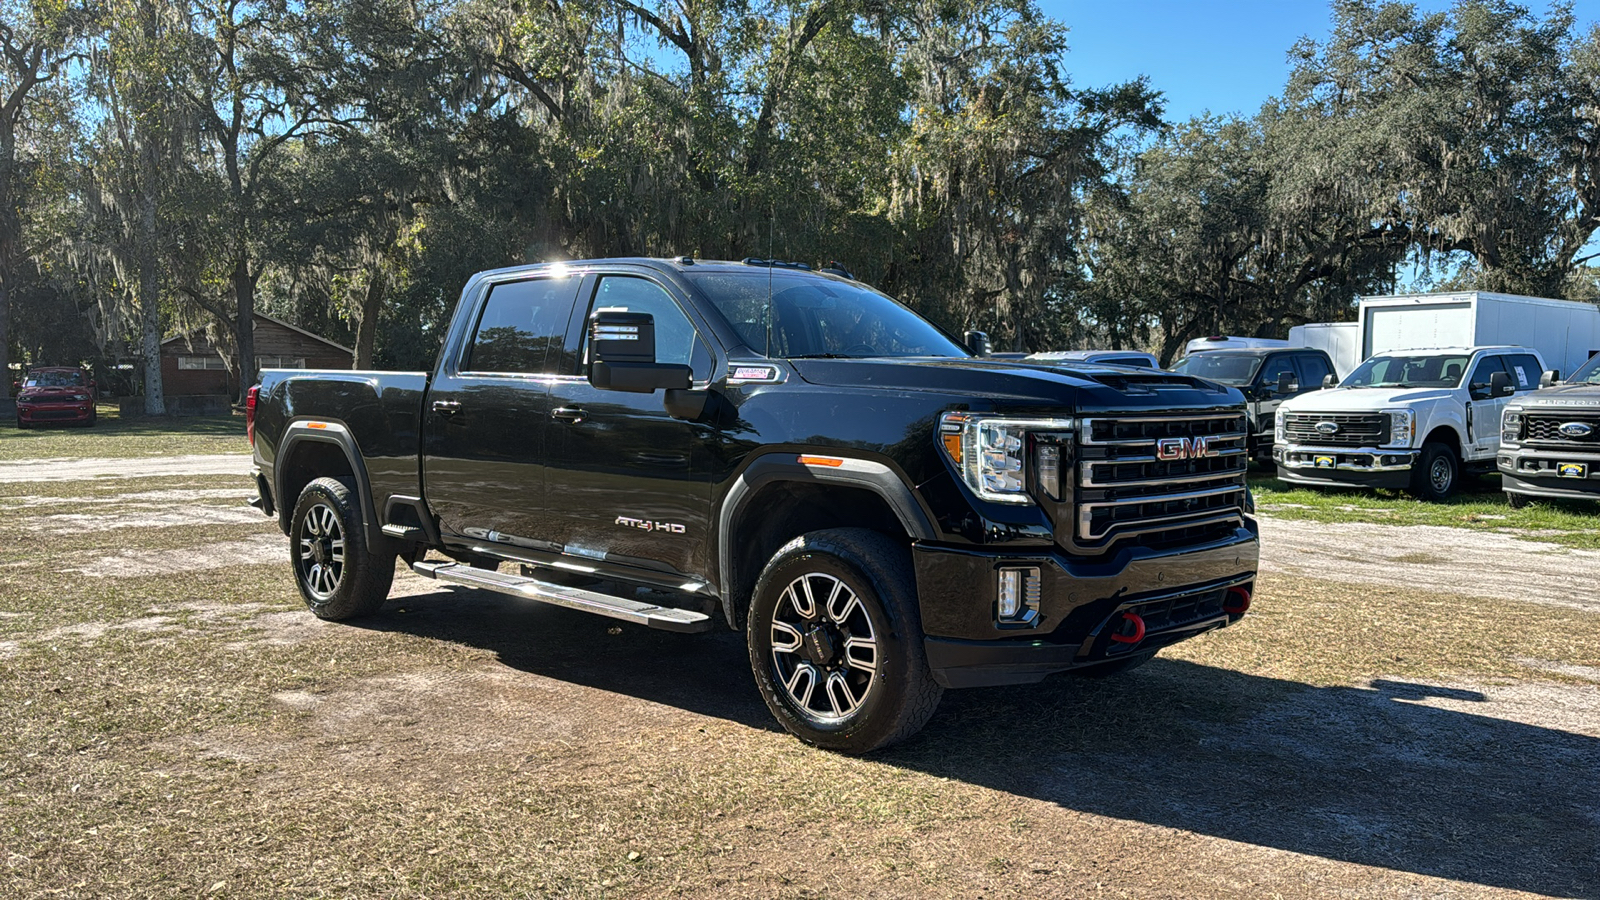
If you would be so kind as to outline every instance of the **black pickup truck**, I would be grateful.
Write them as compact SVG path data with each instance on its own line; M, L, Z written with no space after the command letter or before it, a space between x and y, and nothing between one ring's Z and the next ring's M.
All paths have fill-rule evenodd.
M398 557L423 576L680 632L705 631L719 619L746 635L755 678L776 719L802 740L839 751L863 753L911 735L930 718L944 687L1029 683L1071 668L1099 675L1139 665L1165 646L1239 620L1250 603L1259 546L1245 474L1245 413L1240 392L1202 379L1143 369L985 359L891 298L848 278L775 261L711 262L683 258L599 260L481 272L465 286L433 373L266 370L248 405L258 504L288 535L296 582L314 614L338 620L373 613L385 602Z
M1560 381L1558 372L1545 372L1538 390L1518 395L1504 410L1497 464L1510 507L1521 508L1537 498L1600 500L1600 354L1579 367L1566 381Z

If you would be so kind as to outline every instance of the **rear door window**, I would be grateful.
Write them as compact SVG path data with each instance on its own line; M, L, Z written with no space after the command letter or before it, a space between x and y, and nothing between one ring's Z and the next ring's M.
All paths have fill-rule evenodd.
M558 372L568 321L572 311L575 286L571 280L545 278L494 284L490 289L462 366L467 372L537 374Z
M1512 386L1517 393L1537 389L1542 372L1541 366L1536 357L1529 354L1514 354L1502 358L1512 378Z

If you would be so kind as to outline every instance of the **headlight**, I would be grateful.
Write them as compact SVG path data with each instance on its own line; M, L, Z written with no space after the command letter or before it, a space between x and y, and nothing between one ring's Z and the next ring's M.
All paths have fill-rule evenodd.
M1286 443L1285 430L1285 412L1281 407L1275 412L1274 431L1274 443L1280 445Z
M1501 437L1501 443L1514 443L1520 439L1524 407L1520 406L1507 406L1503 414Z
M941 417L939 438L941 446L970 488L982 499L1017 504L1033 502L1027 491L1028 433L1033 432L1070 432L1073 422L1067 419L1011 419L964 413L947 413ZM1041 445L1039 452L1045 465L1060 465L1059 447ZM1045 482L1059 478L1059 471L1054 471Z
M81 402L83 401L87 401L89 398L87 394L76 394L72 396L72 400Z
M1388 440L1383 446L1395 446L1408 447L1412 445L1415 437L1415 414L1413 410L1405 409L1383 410L1391 419L1391 433Z

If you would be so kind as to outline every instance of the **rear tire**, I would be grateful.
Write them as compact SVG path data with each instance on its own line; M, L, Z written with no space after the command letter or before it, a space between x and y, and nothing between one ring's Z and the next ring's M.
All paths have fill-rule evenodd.
M302 490L291 519L290 549L297 587L310 610L320 618L336 621L350 620L375 613L387 599L394 575L396 556L391 553L373 553L368 546L354 486L346 479L326 477L313 480Z
M1433 441L1424 444L1418 462L1418 467L1413 471L1411 492L1419 499L1435 502L1446 500L1455 492L1459 482L1461 466L1455 450L1442 442Z
M904 545L877 532L854 528L821 530L803 535L783 546L766 566L756 586L747 620L749 654L757 685L770 710L786 730L808 744L849 754L864 754L905 739L920 730L935 711L944 690L933 679L926 660L910 554Z

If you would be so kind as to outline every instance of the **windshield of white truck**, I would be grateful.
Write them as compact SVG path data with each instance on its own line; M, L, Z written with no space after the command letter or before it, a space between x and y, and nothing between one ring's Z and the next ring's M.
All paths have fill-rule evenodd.
M791 272L769 271L764 269L742 272L685 273L751 348L772 358L963 357L971 355L952 338L914 312L885 295L858 284Z
M1565 383L1577 383L1600 384L1600 355L1596 355L1580 367L1567 379Z
M1340 386L1348 388L1417 387L1454 388L1459 385L1470 359L1470 355L1454 354L1450 355L1404 356L1379 356L1368 359L1349 375Z
M1171 367L1172 371L1233 386L1249 385L1265 358L1256 354L1230 354L1213 351L1201 351L1186 356Z

